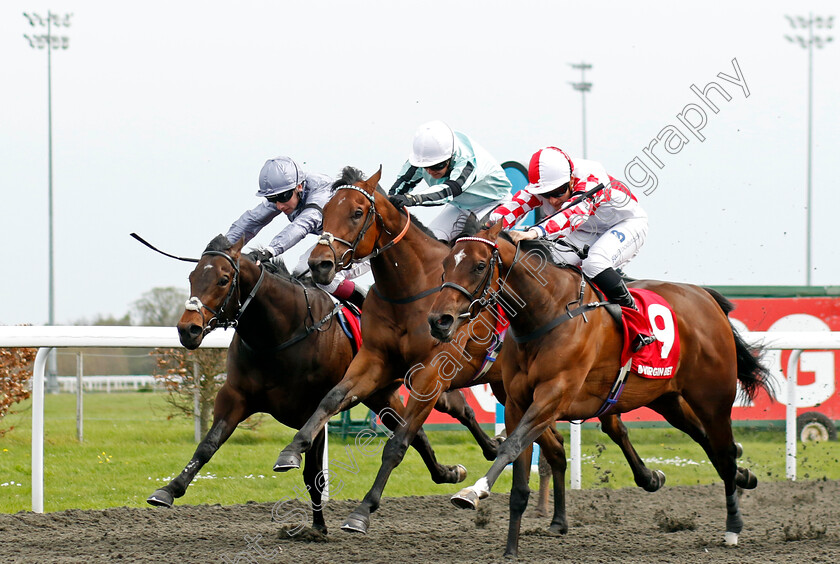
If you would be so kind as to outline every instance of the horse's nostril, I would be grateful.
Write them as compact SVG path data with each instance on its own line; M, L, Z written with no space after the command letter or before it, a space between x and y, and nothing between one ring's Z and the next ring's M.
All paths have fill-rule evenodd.
M191 337L198 337L202 332L202 328L198 325L194 324L189 327L189 333Z
M449 329L452 325L454 319L451 315L445 314L437 317L434 321L436 327L440 329L445 330Z
M319 262L314 266L317 270L322 272L326 272L330 271L333 267L333 262L328 260L324 260Z

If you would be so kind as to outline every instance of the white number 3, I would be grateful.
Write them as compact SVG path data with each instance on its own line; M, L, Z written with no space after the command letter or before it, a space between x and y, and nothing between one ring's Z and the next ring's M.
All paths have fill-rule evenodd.
M662 359L667 358L674 343L675 335L675 328L673 318L670 310L665 306L658 304L651 304L647 309L648 315L655 338L662 343L661 356Z

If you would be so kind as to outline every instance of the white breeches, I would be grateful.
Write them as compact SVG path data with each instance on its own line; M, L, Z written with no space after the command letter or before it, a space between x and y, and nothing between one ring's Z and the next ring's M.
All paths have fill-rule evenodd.
M555 257L571 265L580 265L584 273L591 278L599 274L609 267L617 268L624 265L637 255L645 240L648 229L648 223L647 218L637 218L622 221L603 233L595 233L576 231L563 238L582 250L585 245L589 245L588 256L583 260L575 253L560 245L555 246L553 253Z

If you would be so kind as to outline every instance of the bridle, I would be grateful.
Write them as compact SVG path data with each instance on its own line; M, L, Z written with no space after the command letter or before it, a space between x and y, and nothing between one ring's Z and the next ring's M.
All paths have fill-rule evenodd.
M266 270L260 264L260 276L245 301L240 304L239 297L239 276L240 272L239 261L234 259L225 252L217 251L205 251L202 256L208 255L221 256L228 260L233 268L234 272L227 295L217 311L203 304L198 297L193 296L186 301L185 308L190 311L196 311L201 315L204 328L202 337L219 327L226 329L230 328L237 329L241 316L252 301L263 282ZM303 329L273 349L275 354L301 341L314 332L320 332L327 331L330 327L324 328L343 307L339 301L324 317L316 321L313 313L309 292L305 284L296 278L290 276L290 281L301 286L303 291L306 305L308 324L305 319ZM236 312L232 319L225 319L225 310L235 294L237 295L237 307ZM214 316L205 322L203 309L210 311ZM246 347L253 349L243 338L240 333L240 339Z
M381 216L376 210L374 197L365 190L359 187L351 185L343 185L336 188L335 192L342 190L354 190L362 194L370 203L363 226L352 242L335 236L328 232L324 231L316 244L328 246L333 254L336 271L349 269L354 265L376 257L399 242L407 232L411 222L411 215L406 211L406 222L401 232L394 238L383 246L377 248L381 231L378 235L372 253L357 259L356 254L358 246L376 219L382 227L382 231L390 235L394 235L385 226ZM338 254L332 243L337 241L347 247L339 259Z
M457 239L455 243L466 241L477 241L488 245L492 247L492 252L491 259L483 279L477 285L473 291L471 292L464 287L456 283L443 281L440 290L447 288L451 288L466 296L470 303L466 311L458 316L458 319L467 318L471 320L478 316L482 308L497 302L497 293L492 290L491 286L494 270L499 266L501 261L498 246L496 242L483 238L470 236Z
M239 259L235 260L226 252L209 250L202 253L202 257L207 256L222 256L230 263L234 271L227 294L221 305L216 310L202 303L197 296L190 297L185 304L185 310L198 312L201 316L204 328L202 337L217 328L236 328L242 315L252 300L262 284L265 274L265 269L261 267L260 277L244 302L240 303L239 278L240 272ZM236 293L236 311L234 315L225 311L233 297ZM205 320L204 309L208 310L213 316L209 320Z

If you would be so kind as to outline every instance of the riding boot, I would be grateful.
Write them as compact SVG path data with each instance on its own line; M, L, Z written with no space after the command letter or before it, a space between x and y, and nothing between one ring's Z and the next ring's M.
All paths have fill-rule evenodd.
M623 279L611 266L596 276L591 279L605 294L609 302L615 303L623 307L631 308L638 311L638 308ZM656 337L640 333L635 336L631 343L631 350L636 353L642 348L654 342Z
M623 307L627 307L638 310L635 301L629 291L623 279L612 267L609 267L602 272L592 278L593 283L601 289L606 296L609 302L615 303Z
M366 293L357 286L353 290L350 295L346 300L348 302L355 306L361 311L364 302L366 298Z

